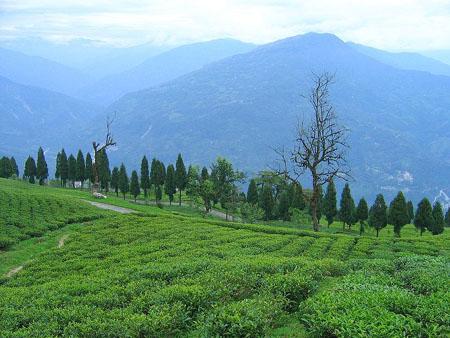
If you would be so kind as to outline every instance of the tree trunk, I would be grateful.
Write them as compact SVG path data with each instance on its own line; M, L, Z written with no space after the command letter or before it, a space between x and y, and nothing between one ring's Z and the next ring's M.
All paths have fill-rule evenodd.
M313 193L311 199L311 209L313 226L313 230L317 232L320 230L319 221L318 223L317 214L317 207L318 203L317 199L319 194L318 193L318 181L317 177L313 174Z
M181 189L179 189L179 206L181 206Z
M379 235L379 230L377 227L376 232L376 236L378 239Z

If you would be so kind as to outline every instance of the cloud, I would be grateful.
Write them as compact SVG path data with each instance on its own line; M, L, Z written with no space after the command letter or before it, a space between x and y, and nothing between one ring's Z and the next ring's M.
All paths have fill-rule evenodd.
M231 37L257 43L264 43L285 37L312 31L334 33L343 39L391 50L411 50L450 49L450 2L446 0L339 0L317 0L313 1L299 0L249 0L245 1L229 0L199 0L195 1L167 0L140 1L136 0L119 1L103 0L40 0L0 0L0 39L33 36L37 36L49 39L68 40L77 37L104 41L116 45L130 45L150 41L162 44L176 44L222 37Z

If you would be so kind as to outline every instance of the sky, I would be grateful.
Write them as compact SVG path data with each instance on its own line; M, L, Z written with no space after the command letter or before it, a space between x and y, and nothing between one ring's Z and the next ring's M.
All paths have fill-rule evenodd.
M101 0L0 0L0 40L28 37L38 37L63 43L78 38L89 39L116 46L129 46L149 42L159 45L176 45L227 37L260 44L286 37L313 31L333 33L345 40L393 51L421 51L441 49L450 49L450 0L250 0L244 1L224 0L127 0L123 1Z

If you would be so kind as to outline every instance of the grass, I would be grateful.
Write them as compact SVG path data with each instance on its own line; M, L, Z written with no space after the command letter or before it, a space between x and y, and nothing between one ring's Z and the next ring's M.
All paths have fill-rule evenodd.
M408 228L402 238L362 236L334 233L315 233L308 228L294 227L285 224L269 225L236 223L199 217L195 210L172 209L136 204L112 197L106 202L138 210L137 214L123 215L112 212L102 212L102 217L83 224L70 224L44 233L42 237L25 239L13 245L0 256L0 273L25 263L24 269L10 278L0 277L0 337L44 336L135 337L141 336L166 337L264 336L285 337L331 336L335 337L402 336L435 337L446 336L450 329L448 306L450 301L448 235L418 237L408 235ZM21 182L6 183L18 187L23 198L45 193L48 198L77 201L90 198L86 192L42 187L21 188ZM69 234L63 247L57 248L58 239Z

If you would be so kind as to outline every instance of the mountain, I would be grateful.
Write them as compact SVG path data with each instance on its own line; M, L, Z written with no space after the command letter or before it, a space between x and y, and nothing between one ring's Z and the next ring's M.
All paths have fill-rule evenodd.
M262 169L276 157L270 147L291 144L295 137L294 128L301 113L310 114L311 110L301 95L306 93L311 84L311 74L326 71L335 73L335 83L331 89L332 99L342 123L351 129L349 141L351 145L348 156L353 172L352 189L356 196L373 197L378 191L392 197L398 189L404 189L409 197L417 199L424 195L433 196L441 190L450 189L450 137L448 131L450 127L450 77L433 75L426 72L403 70L384 64L361 53L331 34L306 34L263 45L247 53L233 56L205 66L201 69L154 88L128 94L110 106L106 112L118 112L118 118L114 129L119 148L120 160L137 165L142 155L174 161L177 153L181 151L189 162L207 164L219 155L227 157L241 169L251 173Z
M178 47L148 59L139 65L129 70L119 74L109 76L88 87L81 91L80 96L92 102L103 104L111 103L118 98L126 93L139 90L153 86L158 85L193 71L197 70L210 63L233 55L247 52L254 48L254 45L230 39L220 39L206 42L191 44Z
M154 45L150 43L129 47L115 47L98 41L87 39L75 39L70 41L58 43L39 38L23 38L13 40L1 41L0 46L29 55L37 56L63 64L82 72L97 80L108 75L122 72L139 64L148 58L164 51L168 49L168 47Z
M91 81L89 76L75 69L41 57L31 56L18 52L2 48L0 48L0 75L14 81L25 85L36 86L70 95L74 95L82 87L86 86Z
M426 51L422 52L423 54L433 58L449 65L450 65L450 50L435 50L431 51Z
M376 60L400 69L425 71L433 74L450 76L450 65L426 56L415 53L408 53L404 52L400 53L392 53L366 46L349 42L348 44L359 52L375 59Z
M54 159L58 150L63 146L67 147L73 144L75 149L86 144L83 134L87 121L92 120L93 116L100 113L100 109L91 105L61 94L40 88L18 84L0 76L0 154L9 156L14 155L21 163L28 154L35 154L39 146L43 147L47 153L48 159L51 165L52 172Z

